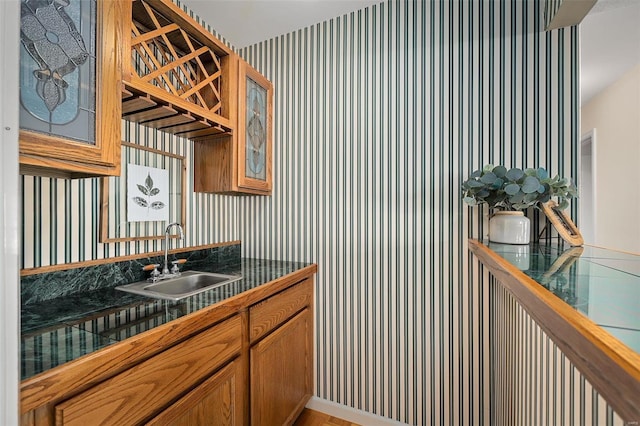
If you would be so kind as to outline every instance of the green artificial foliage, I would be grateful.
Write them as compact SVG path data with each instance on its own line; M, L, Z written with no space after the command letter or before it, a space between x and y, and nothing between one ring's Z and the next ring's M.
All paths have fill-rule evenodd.
M463 201L472 206L483 204L487 204L490 208L511 211L525 210L530 207L537 207L555 197L560 208L565 209L569 204L569 200L577 197L577 190L569 178L561 178L556 175L552 179L544 168L528 168L524 170L517 168L508 169L501 165L495 166L490 164L483 167L483 169L474 171L462 185Z

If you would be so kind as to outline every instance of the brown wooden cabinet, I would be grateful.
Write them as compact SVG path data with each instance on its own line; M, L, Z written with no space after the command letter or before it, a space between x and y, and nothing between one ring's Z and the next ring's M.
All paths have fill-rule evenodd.
M291 425L299 415L312 394L313 378L313 281L309 279L268 299L250 309L250 333L253 344L250 350L251 404L251 425Z
M226 63L229 77L224 83L223 92L231 93L228 99L223 100L223 109L229 111L236 129L232 134L217 135L194 139L194 191L199 192L206 192L230 194L247 194L270 195L272 190L272 149L273 127L272 123L273 97L273 84L238 56L234 56Z
M84 16L89 12L73 10L67 13L66 8L91 8L90 2L75 2L69 5L59 6L55 4L23 7L21 39L23 46L21 57L23 70L21 74L20 165L21 173L62 177L78 177L116 175L120 173L121 113L121 80L126 0L98 0L94 24L86 25L82 22L74 22L70 16ZM46 39L37 37L44 27L48 28ZM84 30L90 26L94 30Z
M193 140L195 145L194 166L194 191L199 192L234 194L253 194L270 195L272 188L272 133L273 86L267 79L177 6L169 0L133 0L129 9L129 33L127 49L130 53L123 69L124 88L122 102L123 119Z
M123 78L126 90L123 94L123 118L165 132L188 138L217 135L232 132L234 126L229 118L232 112L223 105L230 95L223 85L228 78L227 61L236 54L184 11L170 0L132 0L130 4L127 22L130 36L127 40L129 53L123 68Z
M126 424L181 425L196 424L245 425L292 424L299 415L312 394L313 384L313 275L317 269L316 265L310 265L295 272L127 339L23 381L21 388L21 424L34 426L49 425Z
M251 425L291 425L299 415L312 394L312 345L310 337L313 328L310 309L305 309L251 348L250 358L251 372Z
M178 398L190 391L202 381L210 376L232 357L240 355L241 345L241 319L237 315L192 337L129 369L61 403L56 405L56 424L63 425L111 424L136 424L149 418ZM223 375L223 379L215 378L214 384L194 389L195 395L202 398L210 396L202 390L215 391L225 379L233 380ZM182 407L190 402L193 406L196 397L191 394L186 397L188 402L176 403L165 415L170 417L175 409L175 414L183 414ZM230 395L233 389L233 401L241 390L233 388L240 385L235 381L227 391ZM224 384L218 393L225 393Z
M211 424L215 420L216 425L225 426L244 425L243 401L244 391L242 373L242 364L240 360L236 359L217 373L161 413L147 424L151 426L173 426L204 425Z

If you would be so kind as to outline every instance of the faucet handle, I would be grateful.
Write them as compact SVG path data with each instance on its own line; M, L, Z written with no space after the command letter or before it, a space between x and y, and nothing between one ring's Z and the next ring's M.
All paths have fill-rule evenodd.
M171 273L173 274L177 274L180 272L179 269L178 265L181 264L183 264L187 262L187 259L178 259L171 262L173 265L171 269Z
M151 276L150 280L154 282L160 274L160 272L158 269L160 266L160 264L150 264L145 266L141 269L144 271L151 271Z

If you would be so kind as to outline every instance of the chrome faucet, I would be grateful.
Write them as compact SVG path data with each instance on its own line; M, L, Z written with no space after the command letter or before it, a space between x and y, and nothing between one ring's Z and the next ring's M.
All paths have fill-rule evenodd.
M178 232L179 236L179 240L184 238L183 229L179 223L175 222L168 225L165 230L165 242L164 263L164 267L162 271L162 277L167 278L179 274L178 270L174 271L169 269L168 255L169 247L169 241L170 231L173 226L177 227Z

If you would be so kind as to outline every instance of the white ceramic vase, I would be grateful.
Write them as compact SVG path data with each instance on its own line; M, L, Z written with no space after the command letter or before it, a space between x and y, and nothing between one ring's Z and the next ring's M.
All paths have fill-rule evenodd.
M526 217L522 211L498 211L489 219L489 240L492 242L508 244L529 244L530 240L530 220Z

